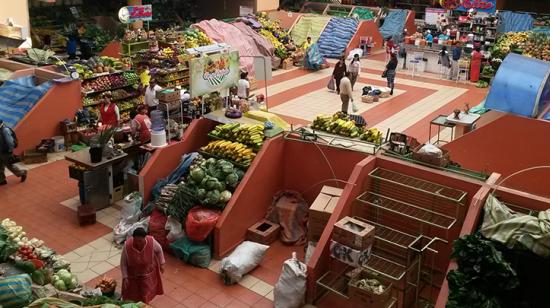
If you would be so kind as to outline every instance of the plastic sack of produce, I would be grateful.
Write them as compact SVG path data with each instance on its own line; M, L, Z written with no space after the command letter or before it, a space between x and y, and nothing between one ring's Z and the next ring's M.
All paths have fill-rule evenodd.
M438 157L442 157L443 151L434 145L429 143L427 143L419 149L418 153Z
M32 287L31 289L32 282L31 277L27 274L23 274L19 275L10 276L5 278L0 278L0 307L7 308L13 308L23 307L27 305L31 302L32 298Z
M292 257L284 262L281 274L274 288L274 304L275 308L298 308L303 306L305 300L306 288L307 269L306 265L298 260L296 256L296 252L292 252Z
M138 192L132 192L123 199L123 203L121 211L121 219L133 223L137 222L141 213L142 199L142 195Z
M150 217L149 222L148 233L156 239L163 248L163 250L168 250L169 246L169 243L167 238L168 232L165 227L167 221L167 217L159 211L155 209L152 213Z
M221 260L221 269L220 274L226 285L229 285L237 283L249 272L259 265L263 258L269 246L249 241L244 241L227 257Z
M275 195L272 205L268 211L267 219L281 226L280 238L283 243L293 245L300 245L305 244L306 240L308 214L309 210L309 206L303 198L298 192L290 191L282 191Z
M202 243L196 243L192 241L187 237L183 237L170 244L170 247L175 255L177 257L185 262L198 267L205 268L209 266L211 259L211 249L209 245Z
M166 221L165 229L169 232L167 236L167 241L171 242L175 241L185 236L185 232L183 231L183 227L181 223L178 220L171 216L168 216L167 223Z
M206 239L210 233L214 228L220 215L219 211L208 209L198 206L191 209L188 214L186 221L186 226L185 228L187 236L193 241L200 242Z

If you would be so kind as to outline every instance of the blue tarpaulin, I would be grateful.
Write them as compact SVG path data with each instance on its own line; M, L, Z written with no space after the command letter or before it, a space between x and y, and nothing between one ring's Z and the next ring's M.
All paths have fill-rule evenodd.
M316 70L320 69L320 68L323 63L324 59L322 56L316 43L313 43L309 48L305 56L304 63L304 67L307 69L312 70Z
M320 36L318 43L320 52L324 57L331 58L340 58L344 52L349 42L357 30L358 22L356 19L350 18L332 18Z
M485 108L491 109L528 117L538 117L550 101L550 62L540 60L512 53L509 53L500 66L495 76L485 103Z
M382 26L379 30L385 40L386 38L392 37L394 41L399 42L403 33L407 17L408 11L404 10L395 9L391 10L385 18Z
M519 32L528 31L533 29L533 25L534 19L530 14L526 13L519 13L507 11L499 12L499 16L500 22L498 28L497 26L497 31L502 33L503 32Z
M27 76L18 79L5 81L4 83L0 88L0 117L8 127L15 128L20 121L34 106L51 87L53 84L49 81L36 86L33 76Z

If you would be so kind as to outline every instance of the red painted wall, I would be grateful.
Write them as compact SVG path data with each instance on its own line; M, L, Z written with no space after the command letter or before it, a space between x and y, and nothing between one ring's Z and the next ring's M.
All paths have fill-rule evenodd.
M141 184L140 191L144 197L144 204L146 204L150 198L152 188L158 180L166 177L178 166L181 161L181 157L185 154L196 151L202 146L208 143L208 134L214 127L217 123L206 119L194 120L184 133L183 141L170 144L167 146L156 150L139 174Z
M120 58L121 49L121 45L120 41L115 41L117 40L113 41L112 41L108 44L107 45L100 54L102 56L107 56L116 58Z
M548 122L509 115L505 115L488 124L445 145L444 148L450 151L452 160L457 162L467 169L487 171L487 173L496 172L501 174L505 177L517 171L534 166L549 165L550 147L548 140L550 133L550 126ZM550 196L550 169L527 172L513 177L505 181L504 186L544 196Z
M21 154L24 150L33 149L40 143L42 139L48 139L61 133L60 128L60 122L66 119L73 119L76 111L82 107L79 81L73 81L66 83L56 83L23 118L14 129L18 137L19 145L16 150L16 154ZM33 74L41 80L48 80L65 77L63 75L44 69L30 69L17 72L18 77L33 75Z
M410 35L414 34L416 32L417 28L415 24L415 12L411 10L409 10L405 24L405 28L407 29L407 33Z
M352 50L358 47L360 42L360 38L364 36L369 37L373 37L374 43L374 47L370 50L373 51L383 48L383 38L379 31L379 29L374 20L369 20L367 21L361 21L355 34L350 41L346 49L346 53L348 53Z

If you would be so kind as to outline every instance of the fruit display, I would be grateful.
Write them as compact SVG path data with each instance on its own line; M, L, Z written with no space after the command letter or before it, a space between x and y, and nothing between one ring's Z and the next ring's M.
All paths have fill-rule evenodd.
M256 155L252 149L241 143L224 140L215 140L217 141L212 141L205 146L200 150L208 154L228 159L245 166L248 166L255 157Z
M529 37L526 43L523 51L523 55L535 58L546 61L550 61L550 37L544 33L537 33L533 32L529 34Z
M194 28L189 28L183 32L183 35L185 44L185 48L196 48L202 46L206 46L214 44L214 43L205 33L198 29Z
M361 128L356 126L354 121L350 120L341 112L338 112L333 115L320 115L315 118L312 123L311 128L339 135L350 137L352 138L359 137L362 132Z
M106 73L114 73L123 69L125 69L125 64L118 59L110 57L104 56L100 57L96 56L86 60L80 60L77 62L73 62L68 66L72 66L79 74L81 79L88 79L96 77ZM61 71L66 71L65 68L60 68Z
M509 32L502 35L498 40L492 50L492 57L504 59L509 52L514 52L522 54L525 56L536 58L541 60L550 61L550 36L549 36L542 32Z
M184 72L171 72L173 73L168 73L164 75L161 77L157 77L157 81L160 83L164 83L173 81L186 78L190 78L189 77L188 73Z
M508 32L500 36L492 50L493 57L504 59L507 54L512 51L516 50L521 52L524 48L529 36L528 32Z
M360 139L365 141L379 145L382 144L382 140L383 136L381 131L376 128L371 128L366 130L362 135L361 133Z
M121 74L117 74L102 76L90 80L86 80L82 82L82 87L85 92L99 92L104 91L115 88L119 88L124 87L130 85L136 84L139 79L138 75L132 71L126 71Z
M209 135L215 138L238 142L257 148L261 147L263 145L264 135L264 126L260 124L255 125L249 124L230 123L228 124L221 124L215 127L213 131L212 130Z
M175 53L174 49L173 49L169 47L165 47L167 48L162 48L158 53L158 58L161 59L169 59L173 57Z

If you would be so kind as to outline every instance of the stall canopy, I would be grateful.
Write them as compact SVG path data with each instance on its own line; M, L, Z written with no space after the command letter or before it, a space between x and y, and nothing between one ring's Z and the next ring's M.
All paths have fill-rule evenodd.
M543 61L536 59L510 53L504 60L498 70L486 99L485 108L492 109L523 116L536 118L543 111L550 101L550 62Z
M500 23L497 30L499 32L519 32L528 31L533 29L533 25L534 19L530 14L526 13L521 13L506 11L499 13Z
M380 28L380 32L384 39L391 37L396 41L400 41L406 23L408 12L409 11L405 10L395 9L390 11L386 17L385 17L383 25Z

